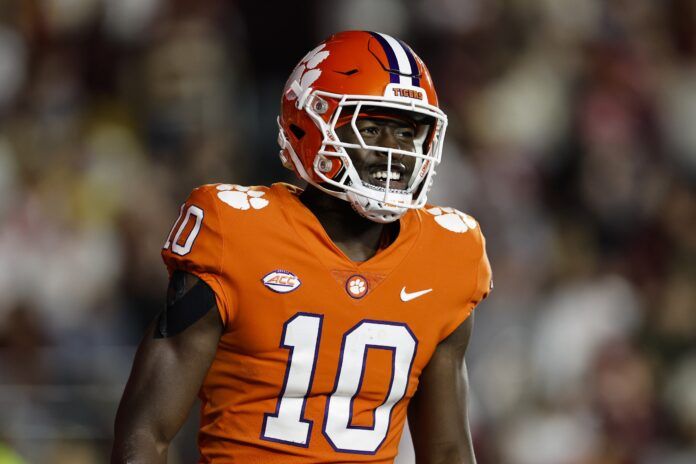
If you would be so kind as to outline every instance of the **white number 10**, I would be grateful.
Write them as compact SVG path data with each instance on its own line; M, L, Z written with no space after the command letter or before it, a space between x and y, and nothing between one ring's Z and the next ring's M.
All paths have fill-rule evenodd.
M302 419L308 391L312 382L321 331L322 316L299 313L285 323L283 333L281 347L290 349L290 356L286 370L286 376L275 414L265 414L262 438L304 446L308 444L312 423Z
M163 248L166 249L171 246L171 251L183 257L190 252L201 228L201 224L203 220L204 214L202 209L194 205L190 205L187 209L182 223L181 220L183 213L183 209L185 205L181 205L179 216L172 227ZM179 240L182 239L181 235L185 230L192 215L196 219L192 229L188 234L183 245L179 245ZM177 231L172 239L175 228ZM177 223L180 226L177 229Z
M382 321L364 320L344 334L334 391L328 399L323 431L326 438L337 452L376 453L388 434L392 407L405 396L411 368L416 352L417 340L406 324ZM290 350L285 379L275 413L265 415L261 439L307 447L311 434L312 422L303 418L306 399L311 387L319 349L323 316L309 313L298 313L285 323L282 337L281 346ZM360 390L365 370L368 349L384 349L392 351L392 375L385 401L374 410L374 422L372 427L351 426L353 400Z

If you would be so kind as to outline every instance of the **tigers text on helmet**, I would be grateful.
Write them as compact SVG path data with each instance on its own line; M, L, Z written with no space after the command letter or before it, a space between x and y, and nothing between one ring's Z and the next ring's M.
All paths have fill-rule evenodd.
M278 122L281 161L301 178L330 195L349 201L357 212L368 219L382 223L396 221L407 209L423 207L437 166L440 162L447 121L446 115L439 109L437 97L429 72L420 58L403 42L385 34L365 31L348 31L335 34L311 51L301 60L286 83L281 102L281 112ZM413 128L412 149L367 144L358 129L357 122L362 118L395 117L411 121ZM357 172L349 154L352 149L371 150L384 156L384 167L380 173L382 181L371 183ZM395 157L414 157L413 169L406 184L396 188L392 186L402 173L394 172ZM352 142L342 141L335 129L349 124L355 136Z

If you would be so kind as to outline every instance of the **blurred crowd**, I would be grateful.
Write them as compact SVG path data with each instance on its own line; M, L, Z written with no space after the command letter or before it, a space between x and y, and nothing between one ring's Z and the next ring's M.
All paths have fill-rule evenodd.
M187 191L202 183L265 184L280 180L296 182L277 160L275 119L284 81L303 54L334 30L376 29L404 39L428 63L450 121L443 160L430 201L455 207L475 216L482 225L494 274L495 290L476 312L476 330L467 356L471 388L471 421L479 464L683 464L696 462L696 2L689 0L320 0L301 2L197 0L0 0L0 464L54 463L107 463L115 411L140 335L162 306L167 276L158 254ZM195 462L195 412L169 455L174 463ZM407 444L398 463L413 462Z

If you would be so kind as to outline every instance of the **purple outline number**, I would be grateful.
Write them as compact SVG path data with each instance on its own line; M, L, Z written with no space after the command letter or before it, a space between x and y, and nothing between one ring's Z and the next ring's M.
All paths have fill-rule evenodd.
M305 418L305 410L307 397L313 382L321 335L323 319L323 315L299 312L284 323L281 339L280 347L289 350L289 354L282 388L279 395L275 413L265 413L260 439L304 447L308 447L312 428L314 422Z
M418 342L416 337L406 324L371 320L363 320L346 333L343 338L338 371L333 391L327 402L324 419L323 434L334 449L339 452L365 454L375 454L385 440L390 427L392 407L405 396ZM359 394L365 371L368 349L386 349L392 351L392 359L391 374L388 393L383 403L373 411L374 419L372 428L352 425L352 408L355 397Z
M418 340L406 324L364 319L344 334L334 388L326 404L322 433L335 451L344 453L375 454L384 442L390 428L392 408L405 396L413 363L417 350ZM312 386L317 362L324 315L298 312L284 323L280 347L289 350L283 385L279 395L275 413L265 413L260 439L302 447L309 447L313 422L305 417L306 400ZM373 426L353 426L353 404L362 387L369 349L388 350L393 354L388 392L382 404L373 410Z

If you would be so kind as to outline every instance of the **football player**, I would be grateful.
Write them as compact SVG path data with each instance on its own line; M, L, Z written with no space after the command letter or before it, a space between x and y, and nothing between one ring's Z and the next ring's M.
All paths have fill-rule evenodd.
M187 416L197 394L201 400L199 443L201 463L393 463L408 411L417 463L475 463L466 413L467 378L463 359L472 330L472 310L490 292L491 274L481 230L473 218L454 209L425 204L440 159L447 120L440 108L430 75L420 58L403 42L385 34L353 30L331 36L303 58L287 81L281 100L279 139L281 161L308 184L304 190L283 183L261 188L217 183L196 188L182 206L161 253L171 276L166 305L141 342L117 415L112 463L166 463L167 447Z

